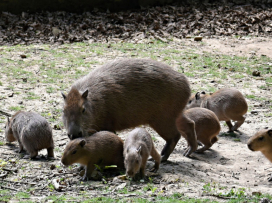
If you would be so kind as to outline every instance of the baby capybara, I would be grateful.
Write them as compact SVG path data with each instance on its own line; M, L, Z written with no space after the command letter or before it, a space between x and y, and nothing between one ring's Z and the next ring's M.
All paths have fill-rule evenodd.
M197 108L192 108L185 111L184 115L189 118L195 122L195 129L197 137L197 139L201 144L205 145L196 151L197 152L203 152L211 147L214 143L218 141L217 135L219 134L221 128L220 125L219 121L215 113L208 109L204 108L196 107ZM179 118L178 117L177 122L179 125L183 125L183 122L179 122Z
M229 128L229 131L235 131L244 123L245 119L245 114L247 113L248 107L247 103L244 97L241 92L234 88L223 88L211 94L205 94L205 92L199 93L195 93L197 94L191 97L188 103L187 108L191 108L198 107L206 108L214 112L220 121L225 121ZM234 126L232 125L231 120L236 121Z
M19 143L19 152L25 149L29 154L30 158L34 158L38 155L38 151L43 149L47 149L48 154L48 158L53 158L54 154L53 150L54 148L54 144L52 134L52 129L46 119L38 114L33 112L29 112L19 111L13 116L10 121L9 118L6 125L5 134L6 139L9 143L17 140Z
M91 136L83 138L78 138L70 141L67 145L62 156L61 161L66 167L75 163L78 163L85 166L85 173L82 180L87 180L91 178L92 173L95 168L95 164L101 167L112 165L117 165L118 168L124 168L123 145L122 139L115 134L111 132L105 131L101 131L96 133Z
M249 149L253 151L260 151L272 164L272 129L262 129L257 132L256 132L254 136L253 136L249 139L247 144ZM268 181L272 181L272 174L271 176L268 180Z
M73 85L68 95L62 93L64 100L63 122L70 139L74 139L80 137L84 137L98 131L105 130L113 132L141 125L148 124L167 142L161 153L162 157L162 161L166 161L174 149L181 135L186 136L189 143L189 147L183 155L188 156L197 149L197 143L194 128L194 122L182 116L182 111L185 107L191 93L188 81L184 75L173 70L170 66L156 61L145 59L119 59L102 66L96 69L84 77L76 81ZM177 129L175 121L180 114L183 119L184 124L181 129Z
M154 144L150 135L144 128L137 128L132 131L129 134L126 138L124 145L124 154L126 173L127 176L134 178L137 173L139 172L139 174L140 178L144 178L146 165L149 155L154 159L155 163L154 168L150 170L155 171L159 170L160 160L161 162L161 157L155 148Z

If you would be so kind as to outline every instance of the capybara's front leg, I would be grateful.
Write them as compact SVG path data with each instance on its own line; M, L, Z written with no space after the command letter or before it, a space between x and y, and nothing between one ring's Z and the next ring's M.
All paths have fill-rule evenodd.
M83 177L82 178L83 181L87 181L91 179L91 177L92 173L95 168L94 164L92 163L88 163L88 164L85 168L85 173Z

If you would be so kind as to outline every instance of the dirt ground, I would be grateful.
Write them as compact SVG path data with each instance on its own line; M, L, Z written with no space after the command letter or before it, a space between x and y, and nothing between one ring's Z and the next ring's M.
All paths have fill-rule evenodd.
M1 185L2 189L10 189L14 191L27 191L33 195L33 200L41 200L50 195L72 195L81 194L80 191L88 191L89 198L99 195L115 198L130 197L117 191L126 187L129 191L134 192L131 196L138 196L152 200L157 194L168 195L178 192L190 197L203 198L211 198L221 201L227 200L216 197L219 192L223 194L232 189L245 188L246 192L251 195L255 192L271 193L272 182L266 180L272 175L272 164L259 152L252 152L248 149L246 144L249 138L258 130L265 127L272 128L272 117L265 114L271 113L272 97L271 89L259 89L258 87L265 84L264 80L258 79L251 76L243 79L237 79L236 86L244 95L253 95L266 98L265 102L246 98L249 106L246 121L235 134L228 134L226 125L221 121L221 131L219 135L219 141L213 145L211 149L201 154L193 153L190 158L182 156L184 150L186 146L185 140L182 138L166 163L162 163L159 171L155 174L149 173L151 178L146 183L117 180L109 180L106 185L98 181L91 181L81 184L77 170L63 167L60 162L61 155L68 140L64 129L53 129L56 159L52 161L41 160L37 161L23 159L14 149L18 149L18 144L6 144L2 129L0 139L4 144L0 148L0 160L7 162L0 173L0 177L4 184ZM203 40L203 44L196 44L191 40L177 40L176 43L182 43L189 48L196 48L200 53L204 51L214 53L249 57L253 55L258 56L265 55L272 59L272 40L268 38L212 38ZM6 109L22 100L27 109L39 112L48 107L42 105L42 99L38 101L23 101L23 93L12 97L6 96L0 103ZM48 95L43 85L34 89L45 99L51 99L55 101L52 105L62 108L63 102L60 93ZM161 151L165 143L153 130L147 127L151 134L156 137L155 142L156 148ZM8 95L11 91L7 88L10 81L6 81L3 75L3 84L0 88L1 95ZM141 195L136 193L144 188L151 179L156 191L149 190ZM201 85L205 91L205 85L197 78L188 78L194 90L194 85ZM54 190L50 185L54 179L61 182L61 191ZM225 81L223 84L213 83L215 88L227 87L231 86L229 81ZM25 88L19 83L15 83L15 89L21 90ZM118 133L121 138L125 139L126 131ZM244 82L250 82L250 86L245 87ZM4 129L4 123L0 123L0 128ZM41 154L47 154L44 149ZM151 167L152 161L147 167Z

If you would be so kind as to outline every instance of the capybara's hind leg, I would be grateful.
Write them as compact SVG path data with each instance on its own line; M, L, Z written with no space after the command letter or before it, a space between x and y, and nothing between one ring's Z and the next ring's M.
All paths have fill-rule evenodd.
M180 134L177 130L175 124L176 123L172 120L168 120L165 119L158 121L155 123L150 124L151 127L165 140L166 140L166 143L161 153L161 162L167 161L170 155L173 151L176 145L179 140L181 135ZM163 126L162 124L163 122Z
M31 150L33 151L29 151L29 156L25 156L24 158L29 158L30 156L31 159L35 159L38 155L38 151L36 150Z
M207 142L203 143L205 145L197 150L196 151L197 153L201 153L210 148L212 145L211 141L209 140L210 141L205 141Z
M157 151L154 146L154 145L153 143L151 152L150 154L153 159L154 159L155 163L154 167L151 169L149 170L152 172L156 172L159 168L159 166L161 161L161 157L159 153Z
M161 162L167 161L167 159L168 159L170 155L173 151L176 145L180 138L180 134L178 133L177 133L174 139L168 140L167 140L165 145L161 153Z
M234 131L232 130L233 126L230 120L228 121L226 121L226 123L229 128L229 132L230 132Z
M217 136L216 136L212 138L211 140L212 146L215 142L219 141L218 140Z
M177 127L179 131L187 141L188 143L188 147L185 151L183 155L187 157L192 153L196 151L197 149L198 144L196 136L195 128L195 124L194 121L193 121L182 114L176 121Z
M47 157L50 158L54 158L54 148L52 147L48 148L47 149Z
M235 125L232 127L232 130L235 131L243 124L246 118L245 116L241 116L241 117L235 119L236 121Z

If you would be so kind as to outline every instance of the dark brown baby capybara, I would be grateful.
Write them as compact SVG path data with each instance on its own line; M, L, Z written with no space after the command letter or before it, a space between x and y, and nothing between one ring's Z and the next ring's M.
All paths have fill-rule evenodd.
M118 59L92 71L86 76L76 81L73 85L68 95L63 94L64 100L63 122L70 139L74 139L80 137L89 135L94 132L105 130L113 132L141 125L148 124L167 142L161 153L162 157L162 161L166 161L174 149L182 134L188 141L188 147L184 155L188 156L197 149L197 144L193 121L182 116L182 111L185 107L190 96L191 92L187 78L182 74L173 70L170 66L156 61L145 59ZM176 119L180 114L185 124L178 130L176 126Z
M247 144L249 149L253 151L261 151L264 156L272 163L272 129L262 129L255 133L256 134L249 139ZM272 174L271 176L268 180L268 181L272 181Z
M19 152L25 149L29 154L30 158L34 158L38 155L38 151L43 149L47 149L48 154L48 158L54 158L54 144L52 134L52 129L46 119L38 114L33 112L29 112L19 111L13 116L10 121L9 118L6 125L5 134L6 139L9 143L17 140L19 143Z
M149 133L143 128L137 128L132 131L129 134L126 138L124 145L124 157L125 161L126 175L133 178L139 171L140 178L144 178L146 165L149 155L154 159L155 163L154 168L150 170L156 172L159 168L159 166L161 161L161 157L157 151L154 145L151 137Z
M206 108L214 112L220 121L225 121L229 128L229 131L235 131L244 123L245 119L245 114L247 113L248 107L247 103L244 97L241 93L241 92L234 88L223 88L211 94L205 94L205 92L199 93L198 92L195 96L191 96L191 98L188 103L187 108L199 107ZM236 121L234 126L232 125L231 120Z
M123 145L122 139L115 134L111 132L105 131L101 131L96 133L91 136L83 138L78 138L70 141L67 145L62 156L61 161L66 167L75 163L78 163L85 166L85 173L82 180L87 180L91 178L92 173L95 168L95 164L101 167L112 165L117 165L118 168L124 168Z
M196 107L197 108L192 108L185 111L184 115L195 122L195 129L197 137L197 140L203 144L204 146L196 151L197 152L203 152L211 147L214 143L218 141L217 135L219 134L221 128L220 125L219 121L215 113L208 109L204 108ZM183 125L183 122L176 122L180 125Z

